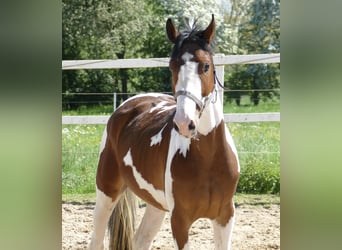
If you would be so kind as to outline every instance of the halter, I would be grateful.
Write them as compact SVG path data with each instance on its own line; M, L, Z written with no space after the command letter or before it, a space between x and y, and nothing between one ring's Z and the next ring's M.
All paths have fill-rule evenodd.
M201 100L197 98L197 97L190 92L185 90L180 90L176 92L174 96L177 101L177 97L182 95L187 97L194 101L196 103L196 107L199 111L199 118L200 118L204 110L207 105L211 100L213 96L213 92L215 91L215 95L216 97L214 101L212 102L215 103L217 99L216 81L217 83L218 81L219 86L223 88L224 88L217 77L216 72L214 69L214 87L213 91L209 93L210 94L206 96L201 98Z

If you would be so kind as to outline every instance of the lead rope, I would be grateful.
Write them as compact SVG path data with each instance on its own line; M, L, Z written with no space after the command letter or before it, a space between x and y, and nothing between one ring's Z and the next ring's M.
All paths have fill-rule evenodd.
M216 87L216 81L220 87L224 89L226 89L219 80L216 73L216 71L214 68L214 82L215 88L214 86L214 91L209 94L211 95L206 96L203 102L203 106L201 110L200 109L199 118L200 118L206 106L208 101L211 101L211 103L216 103L217 99L218 91ZM213 93L214 92L216 93Z
M224 87L224 86L220 81L217 76L215 68L214 69L214 79L215 87L217 82L219 86L224 90L229 90L229 88ZM215 88L215 102L213 102L214 104L217 100L217 98L218 92L216 86Z
M224 87L224 86L219 80L216 73L216 72L215 68L214 70L215 84L217 82L220 87L225 90L230 90L228 88Z

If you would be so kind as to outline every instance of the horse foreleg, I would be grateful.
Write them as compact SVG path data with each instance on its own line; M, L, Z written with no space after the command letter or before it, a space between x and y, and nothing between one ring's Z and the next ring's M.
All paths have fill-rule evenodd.
M215 250L229 250L231 249L231 245L232 233L235 220L234 205L232 205L229 209L229 213L226 219L219 218L215 220L212 220L214 235Z
M105 233L109 219L111 215L113 210L117 203L120 197L119 197L114 201L113 202L112 198L104 194L101 190L97 189L96 192L96 203L94 211L93 222L94 227L89 248L91 250L100 250L104 249L104 241Z
M134 240L135 242L136 250L145 250L150 249L152 241L155 236L159 230L161 226L165 216L165 212L161 210L156 208L153 206L148 204L146 208L145 213L143 217L139 227L135 235Z
M189 250L190 248L188 240L189 240L188 235L189 229L192 223L184 218L184 216L182 213L173 211L171 217L171 226L174 239L175 249L182 250Z

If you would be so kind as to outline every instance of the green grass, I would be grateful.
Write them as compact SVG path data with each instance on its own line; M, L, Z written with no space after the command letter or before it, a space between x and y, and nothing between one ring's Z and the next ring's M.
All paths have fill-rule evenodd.
M234 102L229 103L225 103L224 108L224 113L247 113L270 112L280 112L280 100L276 98L272 100L268 100L266 101L260 100L260 104L256 106L251 103L248 96L241 96L241 105L237 106ZM81 106L77 109L73 110L63 110L62 114L65 115L110 115L113 111L113 105L112 104L108 105L91 106L89 107L85 106Z
M236 105L235 102L225 103L224 108L224 113L249 113L270 112L279 112L280 110L280 100L277 98L272 99L274 100L270 100L264 101L265 100L260 100L259 104L255 106L250 100L249 96L242 96L240 106Z
M62 194L68 193L79 194L90 193L95 191L95 180L99 149L100 144L105 125L63 125L62 134Z
M278 194L280 191L280 123L276 122L262 122L258 123L229 123L228 126L233 137L238 151L241 169L241 173L237 191L242 193L263 194ZM62 125L62 194L86 194L95 192L95 177L100 143L105 125ZM237 106L233 104L226 104L224 108L225 112L279 112L279 101L266 102L262 102L257 106L242 102L242 106ZM111 114L111 106L102 106L96 108L79 110L74 113L70 112L63 112L63 115Z
M113 111L113 105L101 105L97 106L91 106L89 107L85 106L81 106L77 109L73 110L63 110L62 114L65 115L108 115L112 113Z
M271 193L275 194L280 192L280 124L275 122L265 122L261 123L233 123L227 124L233 137L239 156L241 170L239 184L237 190L238 192L253 193Z

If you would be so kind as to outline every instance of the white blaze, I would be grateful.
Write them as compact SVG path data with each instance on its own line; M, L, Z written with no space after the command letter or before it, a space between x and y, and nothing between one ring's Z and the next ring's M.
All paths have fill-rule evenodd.
M193 55L187 52L181 57L185 63L181 67L178 76L178 80L175 87L175 91L184 90L190 92L200 100L202 99L201 92L202 94L201 85L201 80L198 73L198 62L192 62ZM177 105L175 117L175 120L179 120L187 118L196 122L195 116L196 112L196 103L190 98L183 95L177 96Z

